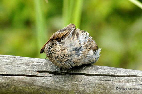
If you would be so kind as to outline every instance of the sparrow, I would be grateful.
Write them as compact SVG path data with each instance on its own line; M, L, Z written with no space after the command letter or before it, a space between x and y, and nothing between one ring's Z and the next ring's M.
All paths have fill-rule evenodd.
M78 29L74 24L69 24L68 26L60 30L59 30L52 35L49 40L45 43L43 47L41 48L40 53L45 53L49 60L50 61L54 64L60 68L66 69L70 69L76 66L80 66L86 64L90 64L94 63L98 60L100 56L101 48L98 48L97 44L96 43L89 34L89 33L83 30Z

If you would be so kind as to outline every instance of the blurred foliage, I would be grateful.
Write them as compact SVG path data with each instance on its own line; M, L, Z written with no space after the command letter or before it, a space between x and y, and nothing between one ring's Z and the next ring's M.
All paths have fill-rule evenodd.
M28 57L39 57L39 51L40 51L38 39L42 40L42 43L46 43L49 37L56 31L64 27L66 23L74 23L78 20L77 24L79 25L77 27L81 29L89 32L100 48L102 48L101 56L99 60L96 64L97 65L116 67L129 68L142 70L142 14L142 10L138 7L129 1L125 0L82 0L82 4L77 11L76 7L80 5L76 5L77 1L74 0L75 4L69 0L66 1L70 1L70 4L65 4L65 0L52 0L48 0L47 4L45 0L40 0L40 4L35 4L36 0L1 0L0 3L0 45L1 49L0 50L0 54L11 55L23 56ZM41 34L40 39L37 34L40 34L40 29L38 29L38 25L42 29L45 34ZM44 22L38 20L38 13L40 13ZM71 20L68 22L65 21L68 19L66 15L70 15ZM66 12L66 7L68 6L72 12ZM40 12L37 11L36 7L40 7ZM81 14L78 19L79 12ZM75 14L76 10L78 13ZM46 26L42 26L42 24L45 25ZM74 21L72 20L77 19ZM46 37L46 39L43 38Z
M77 26L75 27L78 27L80 26L80 22L82 10L83 0L63 0L63 21L65 26L71 23L73 23Z

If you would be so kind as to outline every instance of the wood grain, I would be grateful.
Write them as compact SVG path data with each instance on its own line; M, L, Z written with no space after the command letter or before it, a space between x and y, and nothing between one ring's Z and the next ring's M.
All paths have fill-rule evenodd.
M70 70L62 70L62 71L47 60L43 59L35 58L24 57L7 55L0 55L0 94L5 93L17 94L22 93L46 94L69 94L67 93L74 94L74 93L81 94L91 93L94 94L123 94L123 93L128 94L141 94L142 90L142 71L136 70L127 69L110 67L104 66L90 65L78 67L75 68Z

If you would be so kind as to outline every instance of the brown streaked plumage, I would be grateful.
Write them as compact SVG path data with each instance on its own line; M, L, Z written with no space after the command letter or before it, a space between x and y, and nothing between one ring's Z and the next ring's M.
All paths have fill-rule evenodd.
M79 29L77 28L76 30L76 26L73 24L69 24L68 26L60 30L59 30L52 35L48 41L44 45L40 51L40 53L46 53L46 55L52 63L61 68L69 69L75 66L79 66L83 64L87 64L94 63L99 59L101 49L99 48L98 47L94 40L90 37L88 32Z

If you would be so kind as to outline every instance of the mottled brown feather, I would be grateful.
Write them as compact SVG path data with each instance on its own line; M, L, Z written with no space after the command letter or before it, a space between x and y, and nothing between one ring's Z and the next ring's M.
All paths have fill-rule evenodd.
M65 68L67 69L71 68L75 66L79 66L83 64L86 64L95 63L98 59L100 55L99 54L101 50L100 47L98 50L98 47L94 40L93 40L91 36L89 36L89 33L83 30L77 29L76 30L76 26L73 24L69 24L68 26L60 30L59 30L53 34L50 38L44 45L40 51L40 53L46 53L46 55L52 63L53 63L57 66L61 68Z

